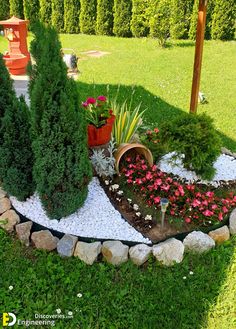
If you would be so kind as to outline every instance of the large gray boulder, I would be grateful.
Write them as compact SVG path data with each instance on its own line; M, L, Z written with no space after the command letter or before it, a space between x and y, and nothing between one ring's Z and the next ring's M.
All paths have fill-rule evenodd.
M125 245L119 241L105 241L103 244L102 249L102 253L107 262L108 262L114 265L119 265L127 261L128 259L128 255L129 247Z
M170 239L153 246L153 254L157 260L163 264L163 265L170 266L175 265L173 264L178 263L182 262L184 253L184 246L182 242L174 238L170 238Z
M218 244L222 243L230 239L230 234L229 229L227 225L224 225L224 226L214 230L210 232L209 231L209 236Z
M18 238L22 241L21 242L27 246L29 246L29 239L32 226L33 223L30 221L22 223L19 224L15 227Z
M77 242L74 253L74 255L84 262L89 265L92 265L97 259L97 258L101 251L101 242L97 242L89 243L78 241L80 242Z
M214 247L215 247L215 241L208 235L200 231L194 231L187 235L183 241L186 251L191 251L197 253L202 253L207 251Z
M236 233L236 207L231 213L230 215L229 222L230 233L233 235L235 235Z
M37 249L41 249L49 251L56 249L59 239L58 238L53 236L51 232L48 230L40 230L42 231L34 232L32 233L31 238L31 239L33 243Z
M145 263L148 259L152 252L152 247L150 247L144 244L139 244L134 246L129 249L129 256L133 263L139 266Z
M5 197L1 198L0 199L0 214L2 214L11 208L11 203L9 199Z
M77 237L69 234L65 234L59 241L57 245L57 250L59 254L63 257L69 257L73 255L76 243L77 243L78 239Z
M16 224L20 223L20 219L18 215L14 210L11 209L6 211L0 216L0 226L5 230L8 232L13 232L14 228Z

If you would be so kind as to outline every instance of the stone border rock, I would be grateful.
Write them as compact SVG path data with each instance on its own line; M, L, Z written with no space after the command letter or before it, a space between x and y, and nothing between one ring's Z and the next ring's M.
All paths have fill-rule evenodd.
M104 260L116 266L125 262L129 259L138 266L142 265L148 260L151 255L155 257L157 261L166 266L171 266L177 263L181 263L185 252L203 253L215 247L216 244L222 243L230 239L230 235L236 235L236 208L231 212L229 220L229 227L225 225L215 230L211 231L207 234L200 231L194 231L190 233L184 238L183 242L174 238L166 239L168 240L150 246L143 244L137 244L131 247L119 241L112 240L103 242L88 242L78 241L78 237L72 235L66 234L60 239L56 237L47 229L31 233L33 222L29 221L20 223L20 218L13 208L11 210L11 203L6 193L0 188L0 226L9 233L16 231L17 236L24 245L29 246L31 245L39 249L50 251L57 250L58 254L63 257L77 257L88 265L91 265L98 260L98 256L102 254Z

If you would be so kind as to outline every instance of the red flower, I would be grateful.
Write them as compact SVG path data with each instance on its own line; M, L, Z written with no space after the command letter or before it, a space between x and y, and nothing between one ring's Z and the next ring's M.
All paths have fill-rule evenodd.
M158 128L154 128L154 131L155 133L159 133L159 129Z
M104 102L108 99L106 97L101 95L102 96L98 96L97 99L98 100Z
M86 101L87 103L88 104L95 104L96 103L96 99L91 97L89 97L89 99L88 97Z
M188 217L186 218L185 219L186 224L187 223L191 223L191 219Z
M154 198L154 202L155 204L160 203L160 199L161 199L159 196Z
M89 106L88 105L88 103L86 102L82 102L82 106L85 107Z
M206 197L207 195L210 199L211 198L214 196L214 192L209 191L206 193Z

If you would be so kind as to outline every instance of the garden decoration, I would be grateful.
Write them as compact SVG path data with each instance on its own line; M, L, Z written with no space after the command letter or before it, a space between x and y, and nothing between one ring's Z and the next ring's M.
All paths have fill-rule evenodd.
M88 143L90 147L102 145L108 143L111 139L112 128L116 118L109 106L107 100L106 96L99 96L96 98L88 97L86 101L81 104L86 109L86 117L88 125Z
M162 217L161 218L161 225L162 229L164 227L164 223L165 215L169 202L170 201L166 198L161 198L160 202L161 208Z
M27 47L27 28L28 20L22 20L14 16L9 19L4 21L0 21L0 25L3 25L5 35L9 42L9 50L3 57L5 64L8 68L11 74L16 75L21 75L26 73L26 69L27 65L30 60L30 54Z

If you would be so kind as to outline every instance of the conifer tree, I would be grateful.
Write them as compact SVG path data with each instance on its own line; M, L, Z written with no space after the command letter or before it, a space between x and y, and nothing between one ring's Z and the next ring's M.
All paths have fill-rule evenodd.
M41 21L45 24L51 24L52 6L52 5L51 1L45 0L39 0L40 6L39 16Z
M30 126L30 117L29 110L23 98L18 100L13 89L13 85L8 72L3 61L2 56L0 56L0 75L2 80L0 86L0 112L1 116L0 121L0 175L3 188L10 194L22 201L34 193L35 186L32 177L33 159L33 155L31 143Z
M10 16L14 16L13 15L17 17L22 19L24 18L23 7L23 0L10 0Z
M67 33L79 33L80 31L79 23L80 7L80 2L77 0L64 0L64 31Z
M52 26L56 29L58 33L63 32L64 28L64 0L53 0L51 1L52 5L52 11L51 20Z
M185 16L185 8L186 4L184 1L180 0L171 0L170 4L171 8L170 15L170 34L173 39L181 39L185 37L187 29L186 25Z
M39 0L23 0L24 10L24 15L25 19L29 20L31 26L35 21L37 21L39 17Z
M121 37L130 37L131 35L130 24L132 16L132 1L130 0L114 0L114 19L113 32L116 36Z
M112 35L113 25L113 0L97 0L97 13L96 30L96 34L99 35Z
M80 0L81 7L80 14L80 31L85 34L95 34L96 26L96 18L97 4L97 0Z
M149 33L149 17L148 12L149 4L150 0L132 0L132 12L131 27L132 35L136 37L144 37L148 35Z
M10 14L10 7L9 0L1 0L0 5L0 20L8 19Z
M79 207L83 205L87 195L87 187L91 177L91 166L88 155L87 138L87 130L84 109L79 107L78 100L77 87L75 81L67 78L67 70L60 53L61 46L57 34L54 29L50 28L44 29L40 28L35 30L35 43L39 42L39 47L34 47L33 54L37 49L41 52L36 61L38 65L34 71L34 81L31 92L31 107L33 126L33 148L35 156L34 177L37 185L37 189L43 205L47 213L50 218L60 218L68 215L76 211Z

